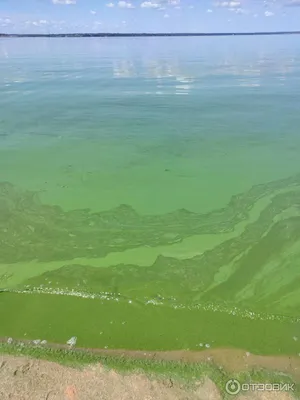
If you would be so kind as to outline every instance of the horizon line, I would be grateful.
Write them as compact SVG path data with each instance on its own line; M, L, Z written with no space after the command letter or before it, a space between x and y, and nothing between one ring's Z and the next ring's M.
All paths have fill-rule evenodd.
M0 37L20 37L18 38L27 37L195 37L199 36L203 37L208 36L250 36L273 35L287 35L300 34L300 31L271 31L267 32L224 32L188 33L183 32L173 33L108 33L110 32L104 33L50 33L44 34L32 33L18 34L0 33Z

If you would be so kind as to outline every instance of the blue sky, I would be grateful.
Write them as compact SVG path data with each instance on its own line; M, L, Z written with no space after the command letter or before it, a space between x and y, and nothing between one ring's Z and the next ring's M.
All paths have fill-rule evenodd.
M0 32L17 33L53 33L76 32L178 32L182 31L189 32L212 32L270 30L300 30L300 0L234 0L230 1L198 0L125 0L121 1L107 0L0 0Z

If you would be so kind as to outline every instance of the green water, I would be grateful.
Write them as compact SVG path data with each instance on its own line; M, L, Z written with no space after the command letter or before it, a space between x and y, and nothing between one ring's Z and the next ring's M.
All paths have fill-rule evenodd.
M197 348L198 339L217 347L232 346L262 353L282 353L295 354L299 353L300 259L300 149L298 99L300 87L300 46L293 38L239 38L134 40L62 39L51 40L29 39L0 41L0 270L0 288L10 291L0 293L0 336L41 338L62 343L75 334L81 346L160 349Z

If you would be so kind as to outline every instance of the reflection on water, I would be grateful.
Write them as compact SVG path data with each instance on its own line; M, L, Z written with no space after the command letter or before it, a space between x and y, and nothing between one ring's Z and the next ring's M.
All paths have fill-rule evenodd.
M186 38L187 45L179 39L160 39L159 43L154 39L131 39L126 42L122 39L118 39L115 43L108 39L77 39L76 48L73 39L69 39L70 47L66 42L46 39L39 39L36 43L27 39L16 39L2 40L0 44L0 56L1 76L0 85L6 87L6 93L12 93L14 84L56 80L69 81L84 79L88 75L98 82L103 74L121 79L129 78L134 79L138 78L154 80L151 93L173 94L175 89L188 94L191 90L220 85L220 80L211 80L212 77L222 77L221 85L226 87L243 86L285 85L287 76L292 75L299 70L300 56L298 47L293 45L294 38L286 38L287 46L279 41L277 46L277 38L234 38L228 38L225 47L219 38L215 38L216 46L210 38ZM22 55L26 47L26 56ZM43 63L43 59L47 59L47 63ZM146 51L143 44L147 47Z
M174 57L164 57L153 59L123 59L115 60L113 64L113 74L115 78L136 78L140 77L148 79L156 80L156 90L154 86L152 92L146 92L146 94L173 94L175 89L175 94L188 94L192 90L210 86L215 83L208 78L215 76L217 77L222 76L223 80L231 76L235 79L227 80L221 84L231 87L234 86L259 86L270 84L268 78L272 77L271 85L284 85L286 80L287 75L293 74L299 67L300 57L299 53L294 55L285 53L278 60L278 56L274 59L266 50L253 55L252 59L244 59L226 53L212 64L208 54L200 55L197 61L199 65L198 69L192 64L183 59L180 60L178 56Z

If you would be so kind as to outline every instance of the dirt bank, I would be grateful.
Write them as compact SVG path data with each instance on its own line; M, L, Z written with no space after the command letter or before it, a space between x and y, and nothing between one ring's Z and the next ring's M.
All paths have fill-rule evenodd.
M189 391L171 380L151 380L145 376L136 374L122 375L112 371L105 371L100 364L89 366L80 370L41 360L35 360L24 357L17 357L0 355L0 400L223 400L216 385L208 378L198 384L196 388ZM292 396L287 393L252 393L234 398L237 400L291 400Z

